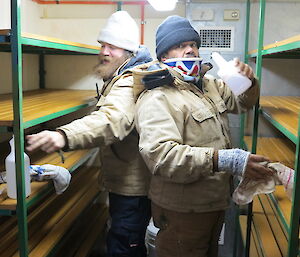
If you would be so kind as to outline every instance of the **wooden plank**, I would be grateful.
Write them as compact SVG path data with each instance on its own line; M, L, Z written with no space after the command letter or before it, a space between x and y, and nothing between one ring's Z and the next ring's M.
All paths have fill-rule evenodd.
M288 225L289 224L290 224L291 205L291 201L287 198L284 186L280 185L279 184L276 188L275 192L273 192L273 194L275 198L275 200L281 211Z
M75 42L61 39L47 36L34 34L25 32L21 32L21 36L24 38L32 39L34 40L38 40L42 41L55 43L60 44L64 44L66 45L79 47L91 49L100 50L100 47L95 45L91 45ZM9 29L1 29L0 31L0 35L8 36L9 35L11 30Z
M259 154L263 155L267 157L273 162L280 162L287 166L291 168L293 168L295 160L295 145L289 140L285 138L278 138L268 137L270 138L264 137L259 137L258 139L257 150L257 154ZM250 145L252 138L248 136L244 138L245 142Z
M65 44L67 45L80 47L92 49L100 50L100 47L98 46L84 44L70 41L60 39L46 36L34 34L23 32L21 34L22 37L39 40L43 41L56 43L61 44Z
M61 166L67 168L65 169L69 169L77 163L80 159L89 154L89 150L85 149L86 150L80 150L64 153L65 159L65 163L61 163L61 160L57 153L50 154L46 154L42 155L39 159L35 158L32 159L32 164L40 164L38 165L47 164L51 164ZM17 202L15 199L12 199L8 198L6 190L4 190L2 194L0 196L0 209L16 210L16 206ZM52 181L45 181L41 182L31 182L31 193L29 197L26 199L30 200L40 193L45 187L52 183Z
M53 204L48 206L44 213L40 217L48 216L44 222L43 221L39 224L31 223L30 231L29 244L29 248L31 252L34 252L30 254L31 257L36 249L41 248L48 252L58 243L61 236L66 233L69 227L63 226L66 215L72 215L68 213L73 213L73 215L68 222L73 222L82 211L84 208L80 206L85 206L91 202L84 196L91 193L90 191L99 190L97 186L97 173L90 170L88 171L82 170L81 172L80 179L78 179L70 191L65 194L63 198L57 198ZM49 246L45 240L49 237L53 239L53 244ZM50 215L44 215L51 211L53 213ZM56 227L56 233L52 232ZM58 226L62 225L60 231ZM35 229L31 227L35 225Z
M287 239L288 235L281 222L277 212L273 207L270 202L269 196L262 194L259 197L262 207L264 210L267 219L275 239L282 255L284 256L287 254L288 248L288 244Z
M264 111L269 114L272 118L283 126L292 133L297 136L298 130L298 117L300 109L300 97L294 96L296 97L290 96L262 96L260 99L260 104Z
M85 207L89 204L91 199L99 192L99 188L97 185L97 173L94 167L87 170L83 167L80 172L75 176L74 180L66 192L59 196L55 194L52 195L43 203L31 213L29 214L28 219L29 245L29 250L35 252L35 249L43 249L36 255L30 254L30 256L40 256L38 257L46 256L46 252L49 252L58 242L70 227L73 222ZM1 238L2 242L0 246L1 249L0 256L18 256L17 231L17 226L10 233L3 238ZM7 238L9 236L9 241Z
M86 211L81 215L79 220L72 226L72 230L70 231L70 235L66 241L64 241L63 246L59 248L56 256L73 257L78 256L89 256L90 251L96 240L100 235L104 235L105 226L108 216L108 210L107 206L103 204L95 203Z
M254 236L253 231L251 231L250 248L249 256L254 257L261 257L261 255L259 253L258 246L257 248L257 243ZM242 239L245 245L246 232L247 224L247 216L243 215L242 214L239 218L240 224L241 229Z
M23 121L25 122L43 117L43 116L50 115L57 112L63 111L67 109L85 104L88 102L95 101L95 91L91 90L66 90L41 89L37 90L29 91L24 92L23 101ZM13 117L12 98L12 94L2 94L0 97L0 126L13 126Z
M72 204L70 206L69 199L73 203L71 198L77 197L78 194L81 194L82 190L86 190L81 183L86 183L88 180L83 172L73 177L69 188L60 196L59 196L54 193L46 198L40 205L29 214L27 219L29 231L29 247L31 250L32 245L36 245L47 231L47 225L49 229L52 221L55 225L55 221L61 217L57 216L57 212L58 206L63 206L67 202L66 206L63 207L67 210L67 208L71 208ZM18 249L17 238L18 229L17 225L10 229L6 235L1 239L0 249L0 253L6 256L10 256ZM90 174L86 172L89 176L96 172L94 172ZM35 234L35 237L31 237L32 234ZM6 246L10 245L10 247Z
M10 29L1 29L0 31L0 35L4 35L5 36L9 35L10 31Z
M257 153L268 157L271 161L276 162L280 162L289 167L293 168L295 160L295 146L290 140L281 138L262 138L258 138ZM290 223L291 203L289 199L286 194L283 186L276 186L276 190L273 193L275 200L288 224ZM246 136L245 141L251 140L251 138Z
M88 235L86 236L84 241L81 243L79 248L74 256L75 257L86 257L91 249L97 237L104 230L105 226L108 216L108 211L106 207L102 212L101 215L97 216L96 221L95 219L94 223L90 223L87 230L85 231L88 231ZM95 224L97 224L97 229L95 228Z
M274 257L282 257L282 256L281 252L269 223L262 207L258 199L258 197L255 197L253 203L253 220L254 228L260 243L263 250L264 256L267 257L271 256ZM272 216L272 213L267 214Z
M96 195L99 191L96 185L94 186L89 186L89 190L83 195L80 198L73 206L71 210L64 215L61 220L52 227L50 232L43 239L30 253L30 257L37 257L46 256L55 245L56 245L79 215L87 206ZM95 183L97 183L97 179L95 179ZM14 255L16 257L19 255Z
M281 41L278 41L274 43L263 46L263 50L265 50L276 47L299 41L300 41L300 35L296 35L296 36L291 37ZM248 54L252 54L257 53L257 49L256 49L249 51Z

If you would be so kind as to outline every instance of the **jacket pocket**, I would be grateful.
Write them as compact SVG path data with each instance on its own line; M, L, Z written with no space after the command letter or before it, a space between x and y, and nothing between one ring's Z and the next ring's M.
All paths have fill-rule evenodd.
M196 121L201 122L202 122L215 116L214 115L209 109L200 109L192 113L192 116Z
M193 124L191 127L191 132L189 136L193 138L194 141L196 137L197 139L197 145L194 146L203 146L207 147L214 146L216 139L217 141L220 137L219 124L217 123L216 114L211 109L207 108L203 108L198 110L191 113L191 115L194 121L193 120Z

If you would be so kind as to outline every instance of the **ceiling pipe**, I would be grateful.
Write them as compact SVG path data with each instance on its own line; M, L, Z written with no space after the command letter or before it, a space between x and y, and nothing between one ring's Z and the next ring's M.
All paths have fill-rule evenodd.
M118 4L118 2L112 1L103 1L99 0L95 1L75 1L57 0L31 0L39 4L97 4L101 5L112 4ZM146 0L144 1L126 1L122 2L123 5L127 5L125 4L132 5L143 5L147 4L147 2Z
M143 46L144 42L144 34L145 18L145 3L141 5L141 43Z

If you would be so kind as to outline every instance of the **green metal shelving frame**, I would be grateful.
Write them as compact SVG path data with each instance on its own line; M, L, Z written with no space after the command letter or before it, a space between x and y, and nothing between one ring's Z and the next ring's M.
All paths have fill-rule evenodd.
M288 250L287 257L295 257L299 255L299 232L300 210L298 203L300 202L300 143L300 112L298 119L298 134L294 135L260 107L259 108L259 100L254 109L252 134L252 143L251 152L256 153L257 146L259 114L263 117L296 145L295 160L295 175L293 197L290 224L287 223L273 195L270 195L270 198L273 203L284 226L288 234ZM266 0L260 0L259 6L258 47L255 53L248 54L249 28L249 23L250 15L247 15L246 27L245 60L247 63L249 58L256 58L256 74L260 82L261 80L263 58L296 58L300 59L300 40L282 45L271 47L267 49L263 49L264 27L264 23L266 4ZM245 256L248 257L250 248L250 240L252 217L252 207L251 203L248 207L247 234L245 250ZM246 145L243 139L245 118L244 115L241 119L241 133L240 144L245 147ZM247 14L250 13L250 0L247 0Z
M22 85L22 53L32 53L39 54L39 62L40 88L45 88L44 54L85 55L93 55L98 54L100 49L72 45L65 43L58 43L45 40L37 39L26 37L22 37L21 32L21 0L11 0L11 29L7 35L0 35L0 51L5 52L11 52L12 66L12 84L13 106L14 119L13 128L9 127L1 127L0 132L13 132L15 137L16 174L17 188L17 207L18 231L19 253L21 257L28 257L28 239L27 216L27 208L40 200L49 189L45 189L42 193L34 198L30 202L26 202L25 194L24 171L24 129L81 109L91 105L88 103L71 108L27 122L23 122L23 113L22 104L23 100ZM76 169L92 155L92 153L85 157L72 168L72 171ZM15 214L10 210L2 210L1 215L10 215Z

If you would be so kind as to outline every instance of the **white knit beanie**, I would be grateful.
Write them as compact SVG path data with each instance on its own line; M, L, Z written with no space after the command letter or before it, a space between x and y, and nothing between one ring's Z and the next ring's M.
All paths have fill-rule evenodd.
M100 32L98 38L98 42L104 42L130 51L136 53L139 47L139 30L137 25L133 18L125 11L117 11L110 16L104 28Z

